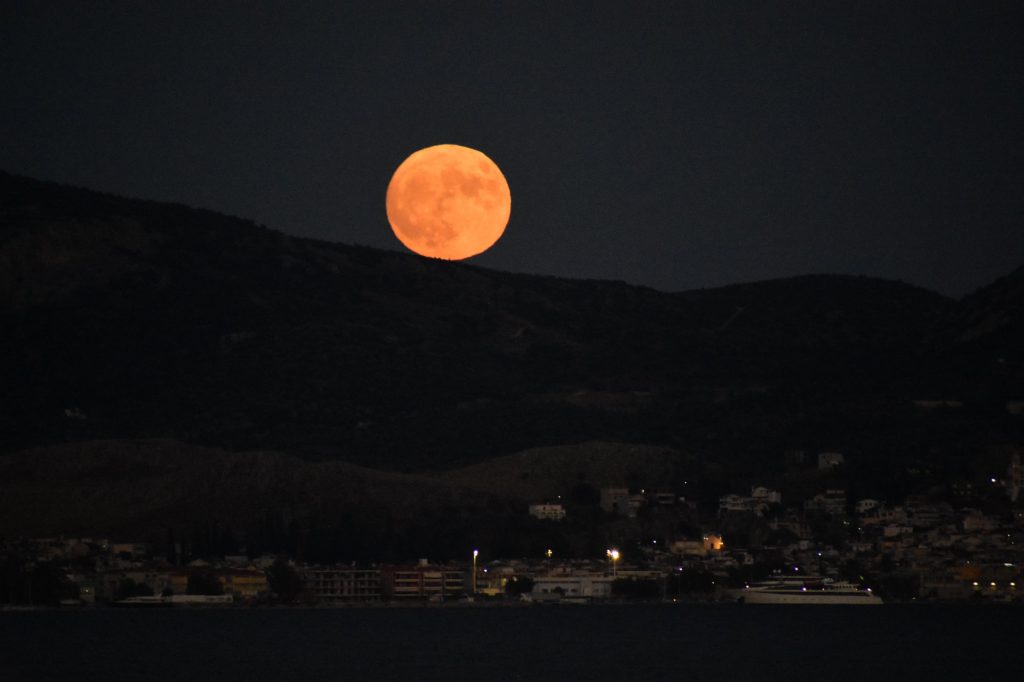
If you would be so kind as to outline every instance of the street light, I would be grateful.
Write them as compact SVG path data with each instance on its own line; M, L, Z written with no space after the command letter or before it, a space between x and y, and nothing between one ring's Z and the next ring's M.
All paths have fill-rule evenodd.
M612 570L612 577L614 578L616 575L616 568L617 562L620 557L620 554L618 550L613 548L606 551L607 556L611 564Z
M474 596L477 592L477 560L479 553L479 549L474 549L472 553L472 592Z

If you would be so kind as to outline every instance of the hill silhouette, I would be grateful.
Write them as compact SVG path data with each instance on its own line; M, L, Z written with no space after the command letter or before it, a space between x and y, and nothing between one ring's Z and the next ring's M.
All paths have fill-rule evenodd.
M228 527L245 534L251 547L316 545L310 555L330 557L338 537L370 558L384 536L396 557L447 546L456 555L467 537L487 538L512 553L532 542L556 541L521 519L524 502L569 493L576 484L677 485L682 477L707 502L740 479L782 475L784 450L840 449L851 456L851 489L875 496L897 495L910 468L942 478L983 466L1003 467L1006 447L1022 442L1021 417L1005 410L1006 401L1024 399L1024 268L959 301L904 283L862 277L814 275L673 294L607 281L578 281L501 272L405 254L290 237L241 219L175 205L117 197L0 173L0 450L4 532L151 532L162 527L210 538ZM922 401L957 401L963 408L921 409ZM581 524L575 546L602 542Z
M819 275L680 293L666 293L614 282L575 281L504 272L405 254L292 238L242 219L174 205L121 198L0 173L0 377L4 386L0 449L10 452L32 446L100 438L168 438L235 451L275 451L396 471L445 470L540 446L606 440L669 445L716 460L756 463L794 446L879 450L878 439L914 447L919 435L907 425L909 400L931 396L972 399L989 411L980 417L997 438L1011 438L1014 426L1002 423L1000 400L1017 398L1021 342L1021 270L960 302L907 284L846 275Z

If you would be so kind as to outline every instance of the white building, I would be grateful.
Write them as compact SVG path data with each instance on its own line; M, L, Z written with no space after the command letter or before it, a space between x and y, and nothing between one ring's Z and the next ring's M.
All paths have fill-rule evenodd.
M533 601L555 601L563 599L586 600L611 598L613 578L599 575L571 575L569 576L546 576L536 577L530 596Z
M750 499L736 494L728 494L720 498L719 513L734 511L749 511L751 508L750 503Z
M719 501L719 513L732 512L753 512L758 515L763 515L772 504L781 504L781 493L762 486L753 486L751 492L751 496L747 497L735 494L729 494L721 497Z
M781 494L779 491L771 490L763 486L754 486L751 490L751 497L756 503L775 504L781 504Z
M818 470L829 470L844 465L844 455L837 452L823 452L818 454Z

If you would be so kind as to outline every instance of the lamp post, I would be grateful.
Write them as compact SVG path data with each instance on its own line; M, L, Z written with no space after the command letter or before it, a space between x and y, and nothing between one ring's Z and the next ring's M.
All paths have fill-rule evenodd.
M618 550L613 548L608 551L608 557L610 558L612 567L612 577L615 578L617 571L617 562L620 557L620 554Z
M477 560L479 553L479 549L474 549L472 553L472 592L475 597L477 590Z

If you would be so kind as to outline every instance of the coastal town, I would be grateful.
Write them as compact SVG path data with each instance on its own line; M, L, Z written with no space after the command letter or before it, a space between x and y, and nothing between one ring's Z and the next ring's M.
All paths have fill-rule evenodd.
M570 603L621 601L734 601L735 590L767 577L808 575L872 590L887 602L971 600L980 603L1020 603L1024 588L1024 507L1021 503L1022 464L1015 452L1004 474L977 481L958 481L926 494L915 494L899 500L851 499L843 488L827 487L801 500L786 500L780 491L759 484L719 496L717 509L705 509L677 491L602 487L597 502L607 528L618 529L620 540L592 556L561 556L553 548L531 557L496 557L467 545L464 559L439 563L423 557L399 563L342 562L322 565L284 554L182 556L181 544L162 546L123 539L88 537L11 538L0 540L0 608L211 605L221 606L296 605ZM540 524L565 524L573 506L555 499L530 504L524 511ZM814 463L823 483L838 480L833 474L845 465L843 453L821 452Z

